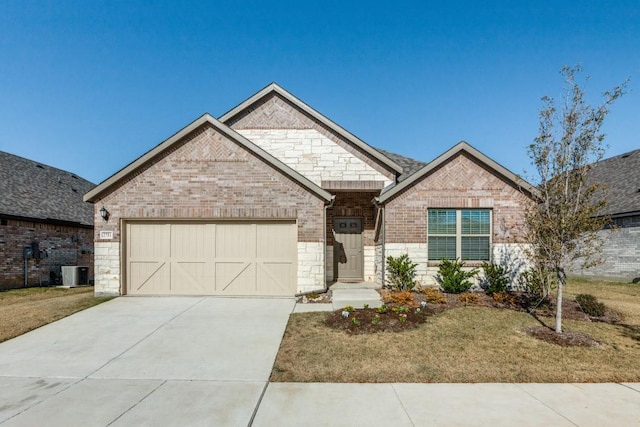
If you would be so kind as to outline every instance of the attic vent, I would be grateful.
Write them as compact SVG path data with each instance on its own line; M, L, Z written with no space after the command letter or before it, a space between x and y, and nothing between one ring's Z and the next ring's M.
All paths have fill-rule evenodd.
M72 191L75 193L77 193L77 189L73 188L72 187Z
M36 166L41 169L45 169L43 168L45 167L39 164L36 165Z
M621 154L621 158L626 158L630 157L631 153L626 153L622 155Z
M78 179L78 177L74 175L71 175L72 178L77 179Z

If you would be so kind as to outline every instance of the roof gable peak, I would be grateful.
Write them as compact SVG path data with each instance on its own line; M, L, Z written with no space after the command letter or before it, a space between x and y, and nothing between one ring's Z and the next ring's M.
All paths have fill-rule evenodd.
M265 98L274 94L278 95L301 111L346 140L391 170L399 174L403 173L403 168L398 164L342 127L314 109L275 82L274 81L226 113L219 117L219 121L231 127L235 119L251 110L252 106L259 102Z

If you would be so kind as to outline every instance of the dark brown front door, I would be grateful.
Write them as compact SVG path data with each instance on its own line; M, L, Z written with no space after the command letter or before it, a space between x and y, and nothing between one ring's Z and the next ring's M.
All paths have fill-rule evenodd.
M363 280L363 256L362 233L362 218L340 217L334 218L334 265L337 267L333 269L337 274L337 280L344 280L348 281Z

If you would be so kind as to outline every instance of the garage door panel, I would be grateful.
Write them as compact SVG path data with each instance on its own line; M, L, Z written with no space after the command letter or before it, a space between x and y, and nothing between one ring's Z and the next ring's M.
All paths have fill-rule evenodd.
M256 293L255 280L255 265L250 262L241 262L225 261L216 263L216 290L223 294L234 295L250 295Z
M170 291L170 265L164 262L131 262L129 270L131 289L140 294L162 294Z
M127 225L127 291L132 294L205 295L294 295L296 287L297 229L294 221L269 222L170 223L166 224L132 223Z
M238 258L245 258L255 256L255 247L256 243L255 228L255 224L240 224L230 223L228 224L219 224L216 226L215 249L217 259Z
M274 258L291 260L295 258L297 250L296 239L296 229L289 224L268 223L266 224L258 224L256 232L257 234L256 245L258 258L270 257Z
M212 275L207 273L208 267L206 262L188 262L178 261L172 263L171 289L172 293L179 294L183 294L202 295L209 294L213 291L212 287L213 281Z
M293 267L290 262L262 262L257 264L258 273L257 276L257 288L266 290L269 295L281 295L285 294L291 290L293 286L292 279L292 273Z

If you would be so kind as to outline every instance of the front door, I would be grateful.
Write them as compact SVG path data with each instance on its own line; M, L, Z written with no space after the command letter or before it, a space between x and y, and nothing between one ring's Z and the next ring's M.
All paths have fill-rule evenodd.
M337 274L337 281L362 281L364 277L363 272L363 256L362 233L362 218L342 217L334 218L334 270Z

